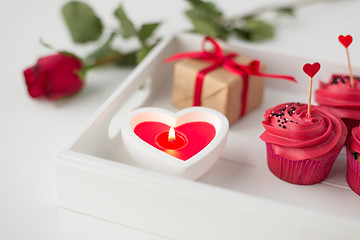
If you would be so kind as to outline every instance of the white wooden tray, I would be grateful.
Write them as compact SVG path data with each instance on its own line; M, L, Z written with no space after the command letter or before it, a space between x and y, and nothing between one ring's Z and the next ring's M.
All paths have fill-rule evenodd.
M171 104L172 64L164 64L163 59L178 52L199 50L203 38L196 35L184 34L162 41L132 73L95 114L86 125L57 157L57 177L59 201L60 206L117 223L176 239L316 239L357 239L360 232L360 197L350 190L345 179L346 161L344 151L340 154L328 178L323 183L311 186L299 186L280 181L267 170L265 145L258 137L264 131L261 123L265 109L280 103L290 101L307 102L308 77L302 72L302 66L307 62L319 61L323 66L314 79L313 89L318 89L317 79L327 80L332 72L347 72L347 67L323 61L319 58L305 59L247 48L238 45L226 46L227 49L262 60L266 64L268 73L295 75L299 84L277 79L267 79L264 99L261 106L230 127L228 141L220 161L204 176L197 181L186 180L150 171L136 166L124 148L119 133L112 139L108 137L109 124L114 117L119 118L132 106L127 101L134 93L137 98L131 100L137 107L144 106L160 107L174 111L179 111ZM141 96L146 93L146 89L142 92L137 89L151 78L151 87L150 96L141 103ZM360 73L360 69L352 69L356 74Z

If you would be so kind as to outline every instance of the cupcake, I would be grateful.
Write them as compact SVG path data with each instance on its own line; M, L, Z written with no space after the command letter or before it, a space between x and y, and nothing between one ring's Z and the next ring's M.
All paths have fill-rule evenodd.
M310 116L307 115L308 105L299 103L284 103L269 109L265 113L265 119L262 123L266 131L259 137L266 143L268 167L274 175L283 180L290 183L302 185L308 185L318 183L322 181L326 178L346 139L347 131L345 124L336 116L318 106L311 106Z
M352 129L351 135L348 142L346 147L347 153L347 171L346 175L347 181L350 187L353 191L359 195L360 195L360 156L359 158L360 150L360 130L359 126Z
M352 136L351 135L351 129L359 125L360 121L360 77L354 77L354 87L350 87L350 77L346 75L342 75L336 74L337 75L332 75L328 83L319 82L319 89L315 93L315 101L320 105L326 109L342 119L347 127L348 131L348 137Z

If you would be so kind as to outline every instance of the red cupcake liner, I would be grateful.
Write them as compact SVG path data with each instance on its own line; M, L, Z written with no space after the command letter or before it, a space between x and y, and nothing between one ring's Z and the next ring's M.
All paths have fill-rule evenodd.
M346 176L347 182L350 187L356 194L360 195L360 163L355 160L354 157L351 152L350 147L349 141L346 147L347 163L347 169Z
M286 182L301 185L309 185L318 183L324 180L328 175L332 167L335 160L340 152L341 149L330 157L326 158L322 160L316 160L308 159L296 161L287 159L275 154L272 147L272 143L266 143L267 151L267 158L268 166L271 172L277 177Z
M351 135L351 131L354 127L358 127L360 123L360 120L344 118L342 118L342 120L346 126L348 131L346 142L349 140L352 134Z

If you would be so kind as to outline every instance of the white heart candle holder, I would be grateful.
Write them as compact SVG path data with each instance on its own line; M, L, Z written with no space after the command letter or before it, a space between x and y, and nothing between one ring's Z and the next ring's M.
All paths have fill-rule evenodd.
M121 124L121 133L124 144L132 158L140 166L152 170L176 176L194 180L198 179L208 171L216 162L219 158L223 150L226 143L229 127L228 119L222 114L212 109L201 107L191 107L180 111L175 114L160 108L141 108L134 111L124 118ZM187 123L198 122L206 122L211 124L215 129L215 134L212 140L203 148L197 153L185 161L169 154L151 145L140 138L134 131L135 127L139 124L145 122L157 122L165 124L169 126L177 127Z

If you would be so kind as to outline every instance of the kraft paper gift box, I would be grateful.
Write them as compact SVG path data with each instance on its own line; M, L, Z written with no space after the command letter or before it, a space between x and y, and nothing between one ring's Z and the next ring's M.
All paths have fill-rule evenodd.
M246 103L243 104L244 85L243 76L234 73L227 70L220 66L214 70L206 74L204 78L201 94L201 106L212 108L224 114L228 119L231 125L233 123L245 114L251 111L261 104L263 98L264 84L264 77L251 75L248 75L248 84L246 96ZM213 63L197 59L183 59L175 63L174 69L173 84L172 101L175 106L182 108L193 106L194 98L194 88L198 72L205 68L209 67ZM241 54L233 59L239 64L244 65L248 65L254 60L242 55ZM262 63L260 66L261 72L264 72L265 67Z
M174 68L172 99L173 104L180 108L184 108L192 106L202 106L212 108L224 114L228 119L230 124L234 123L235 121L254 109L261 104L263 96L264 86L264 77L279 78L285 79L296 82L296 80L291 76L264 73L265 67L259 60L250 59L249 57L236 53L223 51L219 44L212 37L205 37L202 43L202 50L197 52L181 52L166 59L165 62L177 61ZM212 45L212 50L206 50L206 44Z

